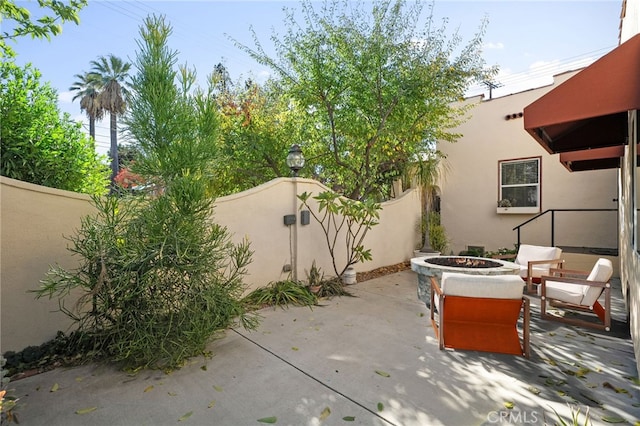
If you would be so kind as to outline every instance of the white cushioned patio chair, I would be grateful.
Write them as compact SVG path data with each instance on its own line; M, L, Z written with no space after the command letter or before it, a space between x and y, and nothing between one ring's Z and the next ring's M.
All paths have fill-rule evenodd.
M440 349L451 348L521 355L529 358L529 340L530 300L524 296L522 279L516 275L496 275L490 276L465 274L452 272L443 272L439 284L435 277L431 277L431 321ZM522 332L522 344L519 337L517 325L521 312L523 313ZM434 313L437 309L438 322Z
M611 305L611 285L610 280L613 274L613 266L611 260L604 258L599 258L590 272L574 271L563 269L551 270L551 275L542 277L538 292L541 297L541 315L543 319L554 320L580 326L610 331L611 327L610 309ZM567 312L572 310L594 314L596 321L592 321L573 316L567 316ZM565 309L565 316L550 315L547 311L547 303L554 307ZM604 307L597 301L604 292Z
M527 285L527 293L535 293L533 286L534 283L540 283L540 280L543 275L549 275L550 268L561 268L564 261L561 257L562 255L562 249L555 247L540 246L524 244L520 244L517 254L513 262L520 266L520 275ZM515 255L498 255L493 258L506 259L513 258Z

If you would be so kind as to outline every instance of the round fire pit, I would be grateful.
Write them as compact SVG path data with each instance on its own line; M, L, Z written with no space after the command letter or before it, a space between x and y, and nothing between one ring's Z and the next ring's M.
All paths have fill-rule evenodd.
M495 261L482 258L470 257L458 257L445 256L439 257L425 258L425 262L429 264L454 268L498 268L504 266L500 263Z
M519 274L520 270L520 266L514 263L498 259L492 259L476 257L454 256L436 256L434 257L420 257L411 259L411 267L418 275L418 297L430 308L430 290L431 286L430 277L436 277L439 281L444 271L480 275L502 275Z

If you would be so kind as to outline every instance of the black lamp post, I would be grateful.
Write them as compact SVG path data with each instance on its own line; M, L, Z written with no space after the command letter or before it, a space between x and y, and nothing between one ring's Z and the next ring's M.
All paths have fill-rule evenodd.
M298 144L295 144L290 147L286 160L286 163L293 173L293 176L296 177L298 176L298 172L303 168L305 161L301 148Z

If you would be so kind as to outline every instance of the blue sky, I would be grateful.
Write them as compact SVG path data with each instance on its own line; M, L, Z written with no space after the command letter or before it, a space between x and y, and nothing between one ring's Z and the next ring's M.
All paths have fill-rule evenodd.
M17 63L30 62L42 72L42 78L58 90L61 109L79 120L83 118L77 101L72 103L68 89L75 80L74 75L89 70L91 61L102 55L114 54L131 62L134 58L140 26L146 16L153 14L164 15L173 28L170 47L179 52L179 63L188 63L203 79L220 61L226 65L233 81L249 77L262 81L270 70L257 64L230 41L229 36L253 48L250 27L254 28L263 46L269 50L271 32L283 33L284 7L299 9L299 1L220 1L216 0L196 1L90 0L88 6L80 12L81 25L66 24L61 35L54 37L50 41L22 38L13 46L18 55ZM585 1L525 1L515 0L471 1L437 0L433 3L436 22L448 18L447 29L450 36L457 30L465 43L477 32L483 17L488 19L484 55L488 65L499 65L501 72L497 79L503 86L493 92L496 97L551 83L553 74L584 67L617 46L621 0ZM97 140L99 152L108 150L108 119L97 124ZM37 14L37 1L17 1ZM483 87L471 87L469 94L482 93Z

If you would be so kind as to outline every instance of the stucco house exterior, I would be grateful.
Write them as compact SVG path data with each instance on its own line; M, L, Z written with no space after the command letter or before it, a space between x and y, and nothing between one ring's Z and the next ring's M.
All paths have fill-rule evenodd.
M456 173L442 184L442 222L448 230L454 251L470 245L488 245L490 249L508 239L514 228L531 218L536 210L580 208L604 209L602 212L556 212L572 216L560 223L533 226L530 231L518 233L520 242L559 246L610 247L615 244L617 255L614 260L626 304L638 371L640 371L640 139L638 135L638 112L640 108L640 0L622 0L619 34L620 45L581 71L556 76L552 86L487 101L480 98L466 100L478 103L470 120L457 130L463 134L462 143L440 146ZM500 211L497 201L515 196L517 207L514 212ZM496 205L490 206L492 186ZM593 215L588 221L582 217ZM613 216L608 215L613 206Z
M590 252L593 248L614 255L617 248L617 212L618 174L616 169L587 171L577 174L569 173L556 157L542 149L525 130L523 124L523 108L575 75L579 71L572 71L555 76L551 85L488 100L479 95L464 101L473 104L467 121L452 131L463 135L456 143L443 142L438 144L438 149L446 156L444 177L441 183L441 221L446 230L449 241L448 251L457 254L470 248L480 247L487 251L495 251L500 248L513 248L518 241L529 244L562 246L573 252ZM560 210L547 213L520 228L520 232L513 229L543 212L555 209ZM591 209L588 211L564 211L573 209Z

